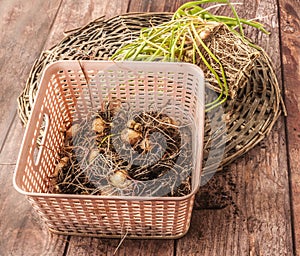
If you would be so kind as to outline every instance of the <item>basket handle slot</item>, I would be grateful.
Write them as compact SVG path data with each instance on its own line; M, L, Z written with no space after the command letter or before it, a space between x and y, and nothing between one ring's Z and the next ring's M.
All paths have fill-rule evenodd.
M45 113L44 112L42 119L42 121L38 130L39 130L39 135L38 135L36 140L35 145L33 152L33 161L35 166L37 166L40 164L43 148L44 150L44 144L47 136L46 136L47 134L50 122L49 121L49 115Z

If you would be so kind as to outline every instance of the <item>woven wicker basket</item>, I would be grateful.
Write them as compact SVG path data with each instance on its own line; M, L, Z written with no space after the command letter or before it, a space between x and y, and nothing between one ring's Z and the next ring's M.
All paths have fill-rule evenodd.
M152 63L88 61L61 61L48 66L42 78L36 101L25 134L14 178L15 189L26 196L37 212L46 223L51 231L62 234L72 234L93 236L116 237L122 236L142 238L177 238L183 236L189 228L195 195L200 185L203 145L204 123L204 77L202 71L197 66L186 63L158 63L154 66ZM185 196L177 197L170 197L165 192L157 194L148 193L144 196L89 195L57 194L49 193L51 185L51 179L64 144L64 137L61 131L73 122L86 116L92 109L101 107L104 101L119 100L135 111L150 111L152 108L173 118L185 127L190 125L191 133L188 143L191 148L191 156L187 163L179 159L186 157L184 152L180 153L178 161L180 166L178 175L188 170L187 176L191 176L191 192ZM160 189L166 181L174 177L175 168L154 180ZM141 181L133 180L133 192L138 182L143 183L152 191L156 191L155 185L151 181ZM38 143L41 126L44 128L40 147ZM144 97L140 98L141 93Z
M281 112L281 99L280 90L276 77L269 59L266 53L262 49L247 67L235 67L241 72L243 84L240 88L235 88L236 93L231 97L227 101L223 106L222 111L216 111L212 114L206 117L206 122L204 143L205 147L204 156L204 174L214 173L216 169L220 170L234 160L252 148L262 140L270 131ZM47 65L57 60L89 59L98 60L106 60L123 44L137 37L141 28L153 26L169 20L172 15L169 13L134 13L116 17L106 20L102 17L81 28L72 31L59 43L49 50L42 53L40 57L33 66L24 90L18 99L19 105L19 114L22 121L26 123L28 119L35 97L36 92L42 72ZM212 130L211 124L219 121L225 122L225 128Z

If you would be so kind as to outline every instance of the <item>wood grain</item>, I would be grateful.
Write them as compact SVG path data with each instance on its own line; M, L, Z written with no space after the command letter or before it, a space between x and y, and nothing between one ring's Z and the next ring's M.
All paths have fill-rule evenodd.
M25 128L22 125L17 115L15 115L15 116L9 130L9 132L6 138L6 141L5 146L1 152L0 157L0 165L15 165L17 161L18 156L18 152L21 146L22 140L22 136L23 138Z
M13 171L16 165L0 165L0 232L1 236L0 243L0 255L44 255L48 253L47 255L62 255L65 245L65 238L61 236L51 235L47 230L29 204L24 196L20 194L13 188L12 181Z
M75 1L70 0L44 1L33 0L29 1L12 0L0 2L0 61L1 83L0 106L0 222L0 255L114 255L116 250L116 255L228 255L232 256L255 255L294 255L300 251L300 187L299 183L300 127L298 120L300 96L300 90L297 85L300 81L300 64L299 20L300 2L289 0L280 0L283 65L283 78L281 74L280 38L277 0L237 1L244 4L236 6L241 16L248 18L258 17L273 34L266 36L252 28L246 30L248 36L258 43L269 53L275 68L279 81L284 81L286 103L289 114L287 118L287 128L285 131L285 119L281 117L268 137L257 146L230 166L227 171L215 176L198 194L190 231L184 238L177 240L133 240L125 239L119 247L120 239L102 239L82 237L67 237L54 235L49 232L23 196L17 193L12 186L12 178L14 166L24 130L16 115L16 98L23 85L35 58L40 54L41 50L49 48L61 39L64 31L79 27L104 14L108 17L127 12L164 11L173 11L188 0L153 0L149 1L137 0L117 1L119 0ZM291 213L288 168L290 164L291 170L292 197L295 220L291 222ZM296 242L293 249L292 223L294 223ZM221 14L227 14L228 10L222 9Z
M187 2L190 2L187 0L178 0L174 1L172 0L160 0L162 1L155 0L147 1L135 0L131 0L130 3L128 10L130 12L173 12L177 10L181 5Z
M274 156L283 156L285 148L284 135L282 137L283 123L278 123L275 129L266 140L265 140L257 147L249 152L243 157L231 165L229 170L216 178L215 182L219 181L224 191L222 195L224 205L225 201L227 206L219 210L208 210L204 209L194 211L194 217L191 230L183 239L177 241L177 255L217 255L293 255L293 249L290 218L289 195L288 179L286 171L286 159Z
M300 30L300 2L298 1L280 0L280 15L282 42L281 40L282 51L283 73L285 92L285 101L288 114L287 118L288 150L289 161L291 176L291 183L292 203L295 227L295 245L296 251L295 255L300 255L300 124L299 120L300 114L300 65L300 36L299 38Z
M227 171L214 177L206 186L201 189L196 202L198 207L209 208L215 205L207 200L213 200L223 208L219 210L199 210L194 212L193 226L187 236L177 242L177 247L176 255L293 255L292 228L290 221L289 184L285 135L284 118L280 118L270 135L257 146L230 166ZM237 5L239 16L248 18L259 17L264 17L262 21L271 33L268 37L253 29L246 30L248 36L266 50L272 59L279 81L281 81L281 66L280 57L279 30L276 0L250 2L246 1L239 1L243 6ZM221 14L226 14L224 8ZM206 200L200 199L204 196Z
M54 45L64 38L65 34L63 33L77 28L85 25L93 20L102 16L109 18L116 15L124 13L127 11L129 0L115 1L117 0L95 0L97 1L89 0L84 1L76 0L78 1L70 0L63 0L56 19L44 48L47 49Z
M26 1L13 0L0 2L0 65L1 83L0 106L0 176L0 231L1 235L0 246L0 255L42 255L45 251L53 252L53 255L61 255L65 245L64 241L60 241L58 236L51 236L44 227L41 226L39 219L33 212L32 208L28 203L25 197L16 192L12 185L12 178L17 156L22 138L24 130L16 116L17 107L16 100L17 96L21 91L33 62L38 56L44 44L59 5L60 1Z
M72 237L69 244L68 255L78 255L82 256L97 255L108 255L106 256L115 255L131 255L138 256L151 255L155 255L174 256L174 241L167 240L130 240L126 239L121 243L122 238L118 239L107 239L89 238L89 239L81 237Z
M54 17L59 6L60 0L48 1L41 1L35 0L29 1L13 0L11 1L1 1L0 6L1 11L0 22L0 63L1 83L0 106L0 151L2 147L8 131L16 113L17 106L16 99L23 87L30 69L35 59L38 55L44 44L51 26Z

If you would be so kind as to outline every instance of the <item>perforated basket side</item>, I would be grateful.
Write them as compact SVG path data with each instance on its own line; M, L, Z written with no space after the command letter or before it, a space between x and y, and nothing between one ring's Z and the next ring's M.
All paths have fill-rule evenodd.
M77 235L107 237L119 237L126 234L127 237L138 238L148 237L157 238L177 238L183 236L189 229L194 199L194 195L183 200L129 200L125 198L91 198L74 198L28 197L34 208L46 223L50 230L55 233Z
M48 177L53 174L55 164L58 158L59 151L63 144L63 137L61 136L61 132L66 122L69 122L70 116L62 97L57 97L60 84L58 84L57 77L53 75L54 66L49 68L45 74L38 92L39 97L37 99L33 108L32 114L30 117L30 125L27 126L21 148L14 177L14 185L17 190L23 194L32 193L46 193L49 186ZM37 143L42 136L41 145Z

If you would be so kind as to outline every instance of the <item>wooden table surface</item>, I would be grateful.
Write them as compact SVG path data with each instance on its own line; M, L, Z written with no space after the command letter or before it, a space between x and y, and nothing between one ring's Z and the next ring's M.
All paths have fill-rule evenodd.
M39 0L1 0L0 6L0 165L0 255L115 255L206 255L234 256L247 255L300 255L300 103L300 0L276 0L236 1L244 4L236 6L240 15L246 18L257 18L265 24L271 35L267 36L253 29L247 30L247 35L266 50L270 56L274 65L288 113L287 117L281 116L268 136L257 146L231 164L226 172L216 175L208 184L203 187L197 197L190 230L186 236L177 240L125 240L117 250L120 239L107 239L61 236L49 233L25 198L13 189L12 178L24 130L17 114L17 97L23 88L31 67L42 50L49 48L65 36L63 32L82 26L96 18L106 14L107 18L120 14L131 12L175 11L185 0L53 0L49 1Z

